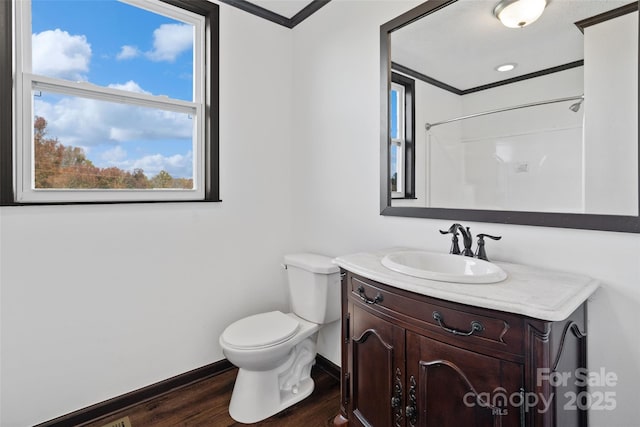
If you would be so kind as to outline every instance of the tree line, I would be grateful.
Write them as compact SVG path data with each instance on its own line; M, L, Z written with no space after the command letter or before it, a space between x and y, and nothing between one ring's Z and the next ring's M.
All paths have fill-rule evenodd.
M42 117L36 116L34 122L34 147L35 187L40 189L44 188L95 189L135 189L174 188L193 189L193 179L181 178L174 178L167 172L162 170L150 179L145 175L143 169L137 168L132 171L123 170L116 167L102 168L96 166L87 158L84 150L80 147L66 146L59 142L57 137L47 137L47 121Z

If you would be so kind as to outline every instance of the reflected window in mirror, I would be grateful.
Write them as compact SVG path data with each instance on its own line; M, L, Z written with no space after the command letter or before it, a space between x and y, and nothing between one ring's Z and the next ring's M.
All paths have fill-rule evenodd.
M415 144L414 140L415 130L415 81L409 77L396 73L392 73L392 81L389 95L390 105L390 149L389 153L390 165L390 180L392 199L411 199L415 197Z

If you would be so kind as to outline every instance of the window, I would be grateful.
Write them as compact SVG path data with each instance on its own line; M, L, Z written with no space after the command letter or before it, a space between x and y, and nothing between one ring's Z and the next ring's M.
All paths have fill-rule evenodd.
M415 198L415 148L414 139L415 131L414 124L415 120L414 93L415 84L414 80L396 73L392 73L392 80L390 94L390 169L391 194L392 198Z
M11 168L11 175L3 170L0 189L3 204L164 201L218 201L218 6L205 0L107 0L99 1L45 0L3 2L0 18L13 9L15 29L9 35L13 42L14 75L11 141L7 132L0 133L1 169ZM7 56L2 47L0 55Z

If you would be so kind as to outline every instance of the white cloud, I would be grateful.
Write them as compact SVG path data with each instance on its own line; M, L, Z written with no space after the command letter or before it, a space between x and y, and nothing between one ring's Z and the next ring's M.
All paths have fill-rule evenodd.
M146 56L153 61L165 61L174 62L177 56L181 53L192 48L193 44L193 26L186 24L163 24L153 32L154 39L153 46L153 50L146 53Z
M52 137L57 137L63 145L90 147L116 142L185 139L191 139L192 135L193 121L185 114L167 111L77 97L55 97L43 93L43 97L35 99L35 114L43 117L48 121L47 132ZM130 81L124 84L109 85L110 87L125 88L146 93L137 83Z
M109 128L109 140L120 142L125 142L137 139L140 137L143 132L141 130L128 128L114 127Z
M125 160L127 156L127 152L121 146L117 146L113 148L102 153L100 157L104 161L110 164L115 164L121 162Z
M183 155L179 154L168 156L157 154L148 155L138 158L128 158L127 152L119 146L113 148L102 153L99 161L95 162L96 166L103 167L116 167L123 170L132 171L135 169L142 169L144 173L149 179L153 177L163 170L168 172L173 178L192 178L193 160L191 151Z
M152 93L141 88L135 81L130 80L123 84L109 84L108 87L111 88L144 94L152 94Z
M137 168L143 169L147 177L151 178L163 169L174 177L191 177L193 160L191 152L181 155L164 155L160 153L135 157L135 152L128 152L119 144L134 141L154 141L191 139L193 122L184 115L158 110L153 110L100 102L94 100L78 98L63 98L55 102L47 102L44 97L36 100L36 113L46 119L48 136L57 138L63 145L81 146L95 165L102 168L115 167L125 170L132 171ZM101 152L100 146L111 145L113 147ZM89 155L95 150L95 156Z
M164 156L160 154L149 155L132 161L132 169L142 169L147 177L151 178L156 175L162 170L166 171L173 177L191 177L193 162L192 153L190 152L185 155L178 154L170 156Z
M34 73L44 75L51 77L55 77L77 81L87 81L86 73L89 71L89 65L92 53L91 46L84 35L70 35L68 32L57 29L55 30L48 30L32 35L32 65Z
M123 45L125 46L122 46L120 52L116 55L116 59L118 60L122 60L131 59L139 56L140 52L138 48L134 46L127 45Z

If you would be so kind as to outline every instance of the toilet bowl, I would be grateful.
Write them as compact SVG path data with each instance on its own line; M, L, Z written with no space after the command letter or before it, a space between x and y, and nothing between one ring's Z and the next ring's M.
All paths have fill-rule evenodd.
M333 265L330 258L313 254L299 254L285 256L291 302L293 312L270 311L246 317L229 325L220 336L219 342L225 356L230 362L239 368L229 407L230 417L241 423L253 423L263 420L304 399L313 392L314 384L310 374L315 361L317 336L322 324L338 320L340 316L340 280L338 267Z
M310 373L316 354L316 341L319 325L306 321L292 313L285 314L277 311L255 315L238 321L229 326L220 337L220 344L226 357L231 363L240 368L236 380L229 408L230 415L238 422L253 423L269 417L305 398L312 393L314 386ZM254 346L250 346L246 337L240 335L240 331L246 330L247 324L258 327L253 329L254 336L269 329L270 337ZM273 327L275 323L282 328L275 334ZM296 323L293 332L290 332L292 323Z

